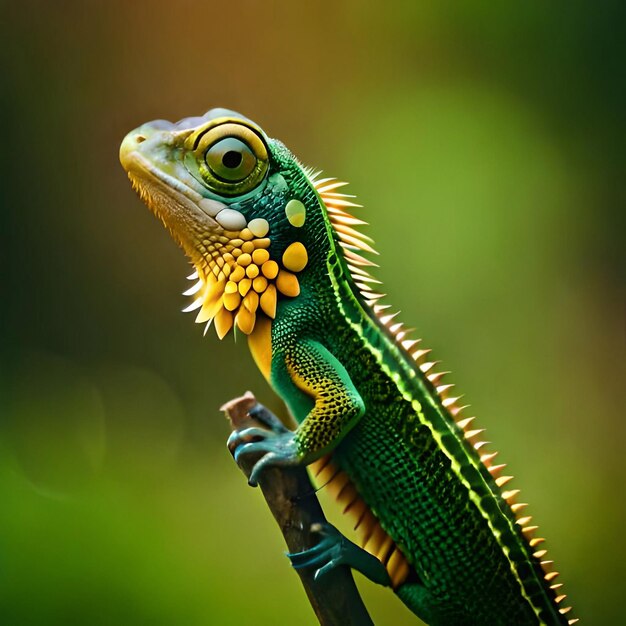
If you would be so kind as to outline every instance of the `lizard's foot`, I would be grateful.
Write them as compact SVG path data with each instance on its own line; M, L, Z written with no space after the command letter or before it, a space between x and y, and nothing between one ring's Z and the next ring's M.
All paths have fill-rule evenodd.
M317 580L338 566L347 566L360 572L375 583L390 587L391 581L384 565L374 556L349 540L329 523L324 523L318 531L322 539L314 547L299 553L286 554L295 570L310 567L317 568L313 579Z
M302 460L297 453L297 448L293 432L287 431L278 433L259 428L252 427L233 432L230 436L227 443L229 449L233 454L235 460L238 464L241 458L250 454L265 453L255 464L249 476L248 483L252 486L257 486L259 476L267 467L276 466L286 467L301 464ZM250 441L253 437L257 441Z

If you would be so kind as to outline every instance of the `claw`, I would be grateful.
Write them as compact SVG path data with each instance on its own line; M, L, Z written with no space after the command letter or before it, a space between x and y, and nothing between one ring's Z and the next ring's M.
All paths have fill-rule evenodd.
M333 542L327 538L323 538L316 545L309 549L296 553L287 553L286 555L289 559L294 569L302 569L311 565L315 565L319 556L328 550L332 547Z
M310 558L302 560L297 560L290 558L293 569L304 569L308 567L317 565L319 560L319 556L325 552L323 549L321 552L311 556Z
M263 471L268 467L275 466L285 466L298 464L300 461L298 457L285 457L276 452L268 452L254 465L248 481L249 485L254 487L258 485L258 480Z
M231 434L227 442L236 463L240 464L241 457L251 454L264 454L253 467L248 480L249 485L257 486L260 475L267 467L296 465L303 462L297 451L297 446L292 432L288 431L281 433L276 433L259 427L251 427ZM249 439L257 439L252 441Z
M227 441L227 447L231 450L255 437L264 438L271 434L265 429L257 427L251 427L243 430L233 431Z
M252 453L258 451L257 447L253 445L254 441L249 443L241 443L234 451L233 455L235 462L239 463L239 459L243 453L243 455L248 453Z
M314 576L314 580L317 581L334 569L338 566L344 564L341 558L335 558L330 560L327 564L316 570Z

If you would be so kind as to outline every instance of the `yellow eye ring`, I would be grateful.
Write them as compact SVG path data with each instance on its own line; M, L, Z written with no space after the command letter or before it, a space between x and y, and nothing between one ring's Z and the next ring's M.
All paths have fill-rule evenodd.
M185 146L190 152L186 153L194 159L186 158L186 162L197 171L205 185L212 191L220 195L229 196L241 195L250 191L262 181L268 169L268 150L259 131L240 121L223 118L219 120L213 120L209 125L194 132L185 142Z

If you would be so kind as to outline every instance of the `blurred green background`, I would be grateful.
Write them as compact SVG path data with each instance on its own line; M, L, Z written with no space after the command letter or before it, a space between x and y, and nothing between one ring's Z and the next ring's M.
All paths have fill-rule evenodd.
M357 2L138 2L7 2L0 4L3 274L0 451L0 623L10 625L98 625L314 624L314 618L260 494L248 488L224 447L228 428L217 407L249 388L277 412L283 410L254 368L243 343L221 342L180 313L189 266L166 232L133 193L116 157L120 140L134 127L153 118L180 119L219 105L242 111L283 141L306 163L351 182L381 253L380 275L392 302L444 362L512 470L544 534L577 613L589 625L621 623L625 576L624 427L623 154L624 106L623 3ZM392 593L359 581L377 625L415 623Z

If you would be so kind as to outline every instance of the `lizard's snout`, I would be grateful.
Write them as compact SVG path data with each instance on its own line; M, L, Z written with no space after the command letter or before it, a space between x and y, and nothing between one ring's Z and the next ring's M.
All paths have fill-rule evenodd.
M171 130L175 128L175 125L165 120L155 120L155 121L144 124L127 134L121 144L119 154L120 160L124 168L128 171L132 163L135 154L141 153L142 149L140 145L147 141L150 143L160 142L170 136Z
M140 144L144 142L146 138L145 135L136 130L128 133L122 142L120 148L119 157L122 165L128 172L131 156L137 149Z

